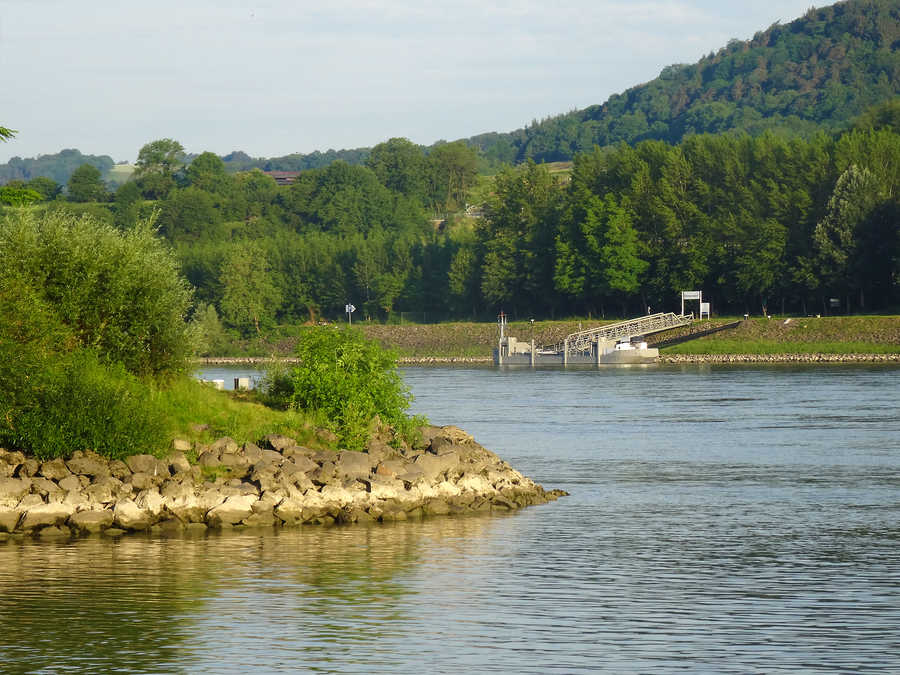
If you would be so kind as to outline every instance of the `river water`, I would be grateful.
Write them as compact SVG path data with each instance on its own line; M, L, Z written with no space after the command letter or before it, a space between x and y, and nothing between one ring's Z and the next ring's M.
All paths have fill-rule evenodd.
M0 672L72 673L123 672L327 672L356 673L821 672L900 671L900 368L844 367L717 367L574 369L408 368L403 374L416 396L414 409L439 424L457 424L544 486L572 493L557 502L512 513L376 525L217 534L193 537L0 543Z

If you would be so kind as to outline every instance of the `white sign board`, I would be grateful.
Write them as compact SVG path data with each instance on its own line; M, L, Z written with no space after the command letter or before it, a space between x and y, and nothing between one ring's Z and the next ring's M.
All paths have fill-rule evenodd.
M710 302L701 302L700 305L699 318L702 319L705 314L708 319L710 316Z
M701 300L701 291L693 290L691 291L682 291L682 300Z

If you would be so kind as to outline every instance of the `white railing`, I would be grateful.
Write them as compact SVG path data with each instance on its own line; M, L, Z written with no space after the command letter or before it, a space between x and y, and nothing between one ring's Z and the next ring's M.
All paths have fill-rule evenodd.
M681 315L669 312L650 315L571 334L566 337L564 341L543 349L561 353L567 348L569 353L584 353L591 352L597 340L622 341L690 324L693 320L693 314Z

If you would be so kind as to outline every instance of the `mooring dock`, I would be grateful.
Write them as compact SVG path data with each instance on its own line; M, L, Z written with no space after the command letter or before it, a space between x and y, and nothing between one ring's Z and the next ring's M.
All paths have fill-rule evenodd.
M560 342L547 346L536 346L533 340L529 343L505 334L506 317L502 312L499 318L500 335L498 346L494 351L494 363L499 365L638 364L657 362L659 354L656 348L648 348L643 338L648 335L688 325L693 321L693 315L670 313L653 314L570 334Z

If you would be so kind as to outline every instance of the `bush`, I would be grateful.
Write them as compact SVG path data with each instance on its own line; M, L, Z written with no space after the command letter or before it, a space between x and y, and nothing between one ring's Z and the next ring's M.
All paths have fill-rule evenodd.
M163 377L188 370L193 349L191 334L184 319L191 302L190 286L179 275L175 258L155 235L150 221L141 222L124 234L89 217L78 217L63 211L51 211L38 216L31 212L16 212L0 220L0 285L14 284L30 287L69 329L79 346L95 350L100 359L111 363L120 362L133 374Z
M405 413L412 399L397 371L395 353L383 349L375 342L367 339L358 330L332 327L317 327L305 331L300 337L296 350L301 363L292 370L292 389L289 402L291 406L308 411L322 413L329 427L340 437L342 445L350 449L360 450L364 448L376 416L410 439L416 427L424 423L424 419L410 419ZM284 391L283 379L279 388Z
M161 451L167 439L167 420L159 404L156 378L169 378L188 369L191 344L183 315L191 298L187 285L179 278L173 259L154 236L149 222L124 235L109 226L59 211L42 215L18 212L0 220L0 445L28 451L41 458L69 455L74 450L92 449L111 458Z
M127 372L121 364L105 364L90 350L78 350L61 358L47 359L32 377L31 387L14 401L15 407L8 411L0 432L0 443L25 450L40 458L67 457L76 449L90 449L112 459L143 453L156 454L163 448L166 435L166 421L154 403L152 387Z

